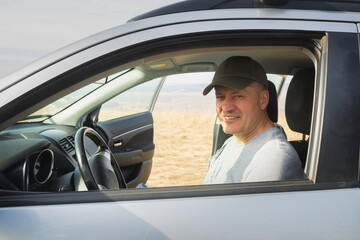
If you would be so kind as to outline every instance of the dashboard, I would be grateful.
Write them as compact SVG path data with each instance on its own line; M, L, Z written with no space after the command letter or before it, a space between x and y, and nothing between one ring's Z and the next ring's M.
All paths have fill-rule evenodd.
M0 189L20 191L36 191L43 192L66 191L74 191L75 189L73 180L75 171L77 167L74 138L77 128L70 126L63 126L50 124L36 123L20 123L9 128L0 133ZM87 154L91 155L98 147L89 139L86 143Z

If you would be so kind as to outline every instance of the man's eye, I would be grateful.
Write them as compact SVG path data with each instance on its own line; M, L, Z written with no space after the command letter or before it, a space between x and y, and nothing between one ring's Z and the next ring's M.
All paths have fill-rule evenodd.
M232 97L236 99L243 98L243 95L236 95Z
M226 98L223 96L216 96L217 101L218 100L222 100Z

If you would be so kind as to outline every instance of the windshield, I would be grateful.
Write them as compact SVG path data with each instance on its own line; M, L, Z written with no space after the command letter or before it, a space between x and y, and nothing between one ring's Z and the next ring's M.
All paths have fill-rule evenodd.
M38 122L43 121L67 108L93 91L129 71L130 70L126 70L109 76L87 85L61 98L42 108L35 112L18 122L18 123L25 122Z

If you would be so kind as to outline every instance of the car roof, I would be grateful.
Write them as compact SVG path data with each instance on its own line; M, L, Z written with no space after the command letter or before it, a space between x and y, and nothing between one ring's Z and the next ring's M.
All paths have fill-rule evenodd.
M176 13L195 11L218 9L229 9L252 8L268 8L285 9L308 10L338 11L347 12L360 12L360 0L344 0L340 1L334 0L186 0L163 7L140 15L129 20L129 22L148 18L158 16Z

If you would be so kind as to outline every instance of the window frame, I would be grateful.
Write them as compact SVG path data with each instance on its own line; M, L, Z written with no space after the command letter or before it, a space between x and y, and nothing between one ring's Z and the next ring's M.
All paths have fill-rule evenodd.
M341 103L343 99L339 97L337 101L333 99L338 95L338 91L342 90L347 92L347 97L359 98L359 94L354 90L360 88L359 81L349 82L353 79L360 79L358 38L355 33L328 32L324 42L323 41L324 50L321 59L322 63L317 75L318 80L315 84L315 94L320 95L315 100L313 112L317 115L313 117L313 121L318 122L318 128L313 128L310 133L318 139L313 139L314 143L309 146L309 152L316 161L312 164L313 176L315 183L336 182L356 182L359 186L359 163L358 156L359 148L358 143L359 129L354 122L351 123L346 120L352 119L356 122L360 121L359 111L356 111L355 101L350 101L349 105L353 104L352 107L344 107L348 104L339 105L334 102ZM341 159L335 157L340 149L341 143L350 141L351 144L341 146L347 150L342 150L343 154L351 152L350 157ZM342 125L336 126L333 124L334 116L341 116ZM347 133L351 127L355 131L353 135L348 133L344 135L341 132L347 129ZM345 62L349 65L342 64L341 77L338 70L339 62ZM337 174L335 169L342 169L343 174ZM335 140L335 135L337 135L339 140ZM354 83L358 85L358 87L354 87ZM318 131L321 126L322 132ZM344 114L334 114L341 112Z

